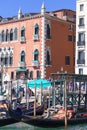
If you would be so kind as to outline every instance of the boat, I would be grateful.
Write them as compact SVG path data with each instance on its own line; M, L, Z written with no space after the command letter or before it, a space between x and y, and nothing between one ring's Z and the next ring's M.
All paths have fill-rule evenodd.
M18 109L19 107L20 111L21 109L22 115L28 114L26 115L34 115L34 109L35 109L36 116L37 115L42 115L44 111L44 103L41 104L41 105L37 102L35 106L37 107L34 108L34 104L30 105L32 106L29 106L28 110L27 108L21 108L20 110L20 105L16 108Z
M16 120L20 121L23 116L25 115L29 115L33 116L34 114L37 115L42 115L44 111L44 106L43 102L42 105L41 105L37 103L36 102L36 106L34 109L34 105L29 106L28 110L27 108L24 104L23 106L19 104L16 108L16 109L13 110L10 106L9 108L9 112L10 116Z
M62 119L58 119L46 118L38 117L34 117L27 115L23 116L23 118L21 120L21 121L30 125L41 127L49 128L56 127L64 126L65 125L65 121ZM74 125L78 124L87 123L87 117L81 117L79 118L75 118L67 119L67 124L70 125Z
M58 118L58 115L57 114L59 113L55 114L51 116L42 116L44 115L40 116L30 116L25 114L21 119L21 121L27 124L39 127L43 127L47 128L58 127L66 125L65 124L65 118L64 117L62 118ZM78 124L87 123L87 111L85 112L77 112L76 114L72 112L74 111L70 110L69 111L72 115L73 116L69 115L69 117L67 117L67 124L70 125L74 125Z
M0 118L0 127L8 125L13 124L18 122L18 120L16 120L13 118L9 116L9 117Z
M8 125L19 122L13 118L9 115L8 109L8 105L5 99L2 98L4 97L0 95L0 127Z

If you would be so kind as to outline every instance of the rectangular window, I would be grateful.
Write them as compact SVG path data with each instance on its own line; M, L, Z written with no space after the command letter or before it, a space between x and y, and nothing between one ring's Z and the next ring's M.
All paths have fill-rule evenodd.
M68 35L68 41L72 41L72 35Z
M84 4L81 4L80 7L80 11L83 11L84 9Z
M20 77L20 73L18 72L16 72L16 79L19 79Z
M5 65L8 65L8 57L5 57Z
M74 27L71 23L69 26L69 30L71 30L72 31Z
M65 65L70 65L70 56L65 56Z
M83 69L81 67L79 70L79 74L83 74Z
M85 64L85 52L83 51L79 51L78 53L78 57L77 64Z
M1 63L5 64L4 63L4 57L1 57Z
M79 18L79 26L84 26L84 18Z
M85 52L83 51L79 51L78 53L78 57L77 64L85 64Z
M36 72L37 78L38 80L40 77L40 71L38 71Z
M11 79L14 79L14 72L11 72Z
M84 60L85 59L85 55L84 51L79 51L78 54L78 59L80 60Z
M12 65L13 63L13 57L9 57L9 65Z
M47 39L50 39L51 38L50 31L50 26L51 25L47 24L46 36Z
M78 37L78 41L81 42L85 41L85 34L83 33L79 33Z
M33 79L33 71L30 71L30 79Z

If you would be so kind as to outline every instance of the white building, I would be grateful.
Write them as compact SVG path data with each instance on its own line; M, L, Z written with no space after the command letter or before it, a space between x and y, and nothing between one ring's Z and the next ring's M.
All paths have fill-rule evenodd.
M76 46L75 50L76 48L75 61L75 73L78 74L87 74L87 0L76 0Z

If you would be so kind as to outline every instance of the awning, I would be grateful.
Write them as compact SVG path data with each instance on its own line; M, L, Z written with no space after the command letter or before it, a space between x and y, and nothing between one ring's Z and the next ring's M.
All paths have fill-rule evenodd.
M41 88L42 85L42 88L47 88L52 86L50 81L43 79L36 79L38 80L34 80L30 81L27 83L28 87L32 89L33 87L34 89L36 84L36 88Z
M17 67L16 72L25 72L29 69L25 68L18 68Z

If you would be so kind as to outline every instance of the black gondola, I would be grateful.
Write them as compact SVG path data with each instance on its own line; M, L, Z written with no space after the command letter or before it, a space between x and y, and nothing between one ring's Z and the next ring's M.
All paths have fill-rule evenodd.
M0 119L0 127L8 125L19 122L13 118L9 116L10 117L7 117Z
M8 125L19 122L13 118L9 115L8 108L8 104L7 106L6 100L0 100L0 127Z
M50 128L51 127L57 127L64 126L65 122L65 120L61 119L55 119L49 118L35 117L30 116L26 115L24 115L22 119L21 120L21 121L30 125L41 127L49 128L48 127ZM87 117L77 117L79 118L75 118L67 119L67 124L70 125L74 125L78 124L87 123Z
M34 106L31 106L29 109L23 108L18 107L17 109L13 110L10 108L9 107L9 112L10 116L16 120L20 121L23 116L25 115L29 115L33 116L34 114ZM44 104L40 105L35 108L36 115L42 115L44 111Z

